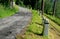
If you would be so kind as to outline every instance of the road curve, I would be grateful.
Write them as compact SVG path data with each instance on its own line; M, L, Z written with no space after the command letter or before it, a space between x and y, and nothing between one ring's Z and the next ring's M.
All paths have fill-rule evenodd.
M18 12L12 16L6 18L0 19L0 39L15 39L16 34L20 33L23 28L26 27L29 21L30 20L31 20L32 15L30 10L26 8L20 7L19 8L19 12Z

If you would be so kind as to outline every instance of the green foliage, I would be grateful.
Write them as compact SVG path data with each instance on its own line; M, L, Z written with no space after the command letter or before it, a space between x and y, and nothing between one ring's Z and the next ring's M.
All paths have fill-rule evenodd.
M43 0L38 0L40 1L37 1L35 5L35 9L39 9L40 11L41 7L41 1Z
M58 0L56 6L56 16L60 18L60 0Z
M9 6L10 0L0 0L0 4L1 4L5 6Z
M44 11L45 13L49 14L49 12L52 12L52 8L53 2L50 1L52 0L45 0L45 4Z
M52 15L53 13L52 14L53 10L53 0L48 1L50 0L46 1L48 0L46 0L45 9L45 13ZM60 0L57 0L56 5L55 16L60 18ZM46 11L47 9L47 13Z

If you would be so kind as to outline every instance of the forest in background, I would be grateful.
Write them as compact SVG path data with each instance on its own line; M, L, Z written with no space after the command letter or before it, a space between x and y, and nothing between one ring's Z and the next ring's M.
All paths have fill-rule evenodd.
M60 16L60 0L56 0L55 7L55 14L53 13L54 3L55 0L45 0L44 3L44 11L45 13L50 15L54 15L59 18L60 18L59 14ZM41 10L42 8L42 0L16 0L16 4L24 7L24 6L27 7L31 8L32 6L32 9Z

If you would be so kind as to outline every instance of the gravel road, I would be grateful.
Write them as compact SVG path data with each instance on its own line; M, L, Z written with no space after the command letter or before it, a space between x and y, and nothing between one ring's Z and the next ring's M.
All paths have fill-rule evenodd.
M31 20L32 15L30 10L26 8L19 7L19 12L18 12L12 16L5 18L0 19L0 39L15 39L15 35L21 32L22 29L27 26L27 25L29 21L30 20Z

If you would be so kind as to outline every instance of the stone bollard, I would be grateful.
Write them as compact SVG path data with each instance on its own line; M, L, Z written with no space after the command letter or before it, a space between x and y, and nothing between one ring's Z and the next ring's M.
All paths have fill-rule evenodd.
M48 36L49 24L48 20L44 19L44 30L43 34L46 39L48 39Z

